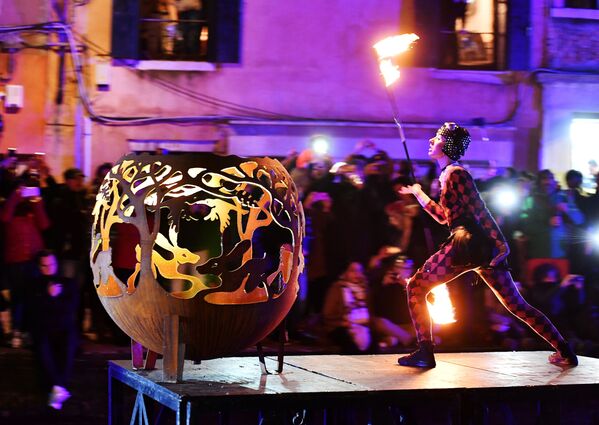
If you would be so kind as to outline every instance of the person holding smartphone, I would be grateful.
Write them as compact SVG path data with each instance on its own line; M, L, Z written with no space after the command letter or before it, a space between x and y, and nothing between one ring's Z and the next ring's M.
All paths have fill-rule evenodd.
M9 196L1 212L0 218L4 226L4 252L5 274L7 285L10 291L10 303L13 332L11 344L14 348L20 348L23 343L23 332L28 328L26 309L29 299L28 283L31 279L35 255L44 247L42 232L48 228L50 223L45 211L43 200L39 196L39 188L25 186L24 182L20 181L17 186Z

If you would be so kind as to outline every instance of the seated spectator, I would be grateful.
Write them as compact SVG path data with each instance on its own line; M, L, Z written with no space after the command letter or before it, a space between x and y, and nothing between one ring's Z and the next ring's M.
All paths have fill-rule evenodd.
M361 264L353 261L347 269L329 289L326 296L323 309L323 320L324 328L331 340L340 346L344 353L366 352L371 346L372 338L370 327L370 314L368 306L368 283Z
M371 294L370 299L370 306L372 314L372 328L380 348L392 347L397 345L406 346L411 344L414 339L413 329L408 311L405 287L407 280L414 272L414 264L412 260L402 254L399 248L392 246L384 246L369 261L367 272Z

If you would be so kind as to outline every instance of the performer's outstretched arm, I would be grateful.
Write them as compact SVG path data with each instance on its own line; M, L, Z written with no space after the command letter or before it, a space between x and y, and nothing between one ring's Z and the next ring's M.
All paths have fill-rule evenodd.
M412 185L403 187L400 191L400 193L405 194L411 193L415 196L419 203L423 208L426 211L438 222L441 224L447 224L447 218L444 209L437 203L430 198L422 189L420 184L414 184Z

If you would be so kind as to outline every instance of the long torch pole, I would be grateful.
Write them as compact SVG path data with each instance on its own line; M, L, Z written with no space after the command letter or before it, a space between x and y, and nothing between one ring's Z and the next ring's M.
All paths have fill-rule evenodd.
M410 167L410 176L413 182L416 183L416 179L414 174L414 170L413 163L410 157L407 145L405 136L402 125L399 119L399 111L394 93L392 91L389 87L386 87L386 92L391 106L393 117L394 122L398 130L400 141L402 142L406 158Z
M399 117L399 110L395 96L391 88L392 84L401 76L398 67L393 64L390 59L400 54L409 48L411 44L420 38L415 34L404 34L402 35L389 37L380 41L373 46L377 53L380 71L385 81L386 92L393 114L393 119L398 130L400 139L403 145L406 158L410 168L410 176L413 182L416 183L413 164L408 151L405 135ZM432 238L430 229L427 224L423 222L423 227L427 249L432 253Z
M414 168L408 150L406 140L401 123L399 119L399 112L395 96L388 86L386 90L393 114L393 118L398 130L400 139L403 145L406 158L410 168L410 176L413 183L417 183L414 173ZM422 224L425 237L425 242L429 252L433 252L433 245L432 234L430 228L426 222L422 220Z

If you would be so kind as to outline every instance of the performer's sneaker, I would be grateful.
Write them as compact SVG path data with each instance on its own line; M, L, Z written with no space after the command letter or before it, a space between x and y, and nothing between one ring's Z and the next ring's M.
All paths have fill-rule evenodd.
M437 365L434 356L434 347L431 341L424 341L419 343L419 348L415 351L408 355L398 359L398 363L403 366L417 367L424 368L433 368Z
M578 366L578 360L576 355L570 345L570 344L565 341L558 344L558 352L552 353L549 357L549 362L556 365L561 366Z

